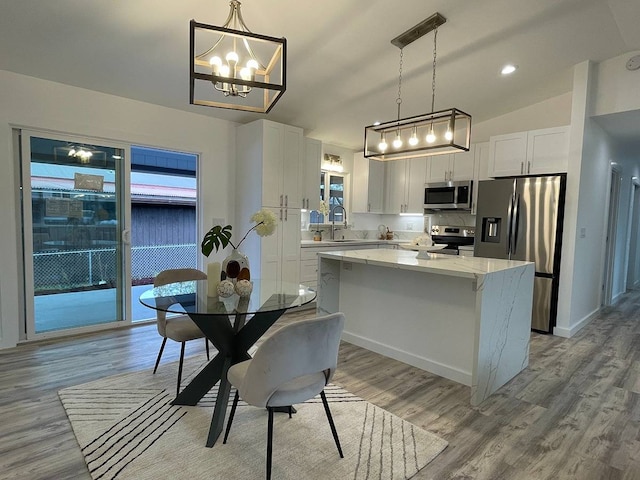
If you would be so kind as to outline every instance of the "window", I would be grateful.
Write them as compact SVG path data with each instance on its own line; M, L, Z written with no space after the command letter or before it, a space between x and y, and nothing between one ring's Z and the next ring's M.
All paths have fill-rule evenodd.
M345 202L345 178L343 174L326 171L321 171L320 180L320 196L321 200L325 201L329 209L329 214L326 220L324 215L317 211L310 211L310 223L328 223L333 221L340 222L344 221L345 214L343 208L333 209L338 206L346 207Z

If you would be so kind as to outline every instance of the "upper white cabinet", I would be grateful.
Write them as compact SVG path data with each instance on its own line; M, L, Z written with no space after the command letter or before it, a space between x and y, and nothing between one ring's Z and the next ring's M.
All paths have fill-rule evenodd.
M304 159L302 171L302 201L301 208L309 210L318 210L320 199L320 178L322 154L322 142L318 140L309 138L304 138Z
M471 214L475 216L477 209L478 187L478 181L490 180L489 173L489 142L483 142L470 145L474 154L475 165L474 180L472 187L473 191L472 198L473 198L471 210Z
M365 158L363 152L358 152L354 154L353 164L352 185L352 212L359 213L383 213L384 187L384 166L383 162L372 160Z
M275 207L302 208L302 198L300 185L302 172L300 167L302 163L303 153L303 131L299 128L265 120L260 120L238 127L238 154L243 157L239 162L238 169L238 183L245 186L249 180L254 182L256 187L261 194L261 202L263 206Z
M386 192L384 206L384 213L392 214L403 213L406 206L407 196L406 197L407 160L395 160L386 162L385 167Z
M568 163L569 133L569 127L556 127L552 128L494 136L490 138L489 157L489 176L494 177L566 172Z
M467 152L445 155L438 155L429 157L426 178L426 183L431 183L453 181L461 181L473 179L474 173L474 155L471 150Z
M427 161L425 157L400 160L386 162L386 193L384 213L392 214L397 213L414 213L423 214L424 192L424 188L427 165Z

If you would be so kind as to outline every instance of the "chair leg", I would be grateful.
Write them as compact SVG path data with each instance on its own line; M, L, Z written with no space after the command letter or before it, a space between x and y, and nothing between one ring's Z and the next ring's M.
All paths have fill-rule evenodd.
M274 417L273 414L273 407L268 407L268 427L267 450L266 478L266 480L271 480L272 455L272 448L273 426L273 421Z
M209 343L208 339L205 336L205 343L207 359L208 361L210 360Z
M153 372L153 374L155 374L157 370L163 351L167 340L167 339L168 338L164 337L157 358Z
M325 410L335 442L341 458L344 458L337 432L330 410L324 391L320 393L322 399Z
M239 393L237 389L234 398L227 425L223 441L223 444L226 444L227 440L231 427L234 417L238 402L239 398Z
M185 343L187 342L181 342L181 351L179 363L178 377L177 380L177 391L176 396L180 393L180 389L181 379L182 375L183 363L185 348Z

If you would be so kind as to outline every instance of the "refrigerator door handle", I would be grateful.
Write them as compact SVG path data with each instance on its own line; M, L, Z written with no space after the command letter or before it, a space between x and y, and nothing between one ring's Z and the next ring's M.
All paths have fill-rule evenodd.
M512 242L511 253L515 254L517 247L517 243L519 223L519 212L520 194L517 194L514 201L514 207L512 219L513 225L511 229L511 233Z
M509 204L507 216L507 233L506 250L507 258L510 259L511 257L512 232L513 222L514 197L512 195L509 200Z

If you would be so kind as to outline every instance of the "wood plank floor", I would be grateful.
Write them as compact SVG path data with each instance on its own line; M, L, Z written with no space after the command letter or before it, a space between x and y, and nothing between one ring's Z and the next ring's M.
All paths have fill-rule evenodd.
M598 479L640 479L640 290L626 294L616 306L607 309L578 335L571 339L532 334L530 367L477 408L469 405L469 388L346 343L341 345L338 371L333 381L367 400L421 427L445 438L451 445L418 475L415 479ZM89 475L57 393L59 389L123 372L147 369L151 373L160 342L154 325L150 325L23 345L0 353L0 479L90 479ZM179 357L179 345L168 341L161 366ZM286 315L275 325L282 325L313 314L309 311ZM187 355L205 355L202 341L188 343Z

